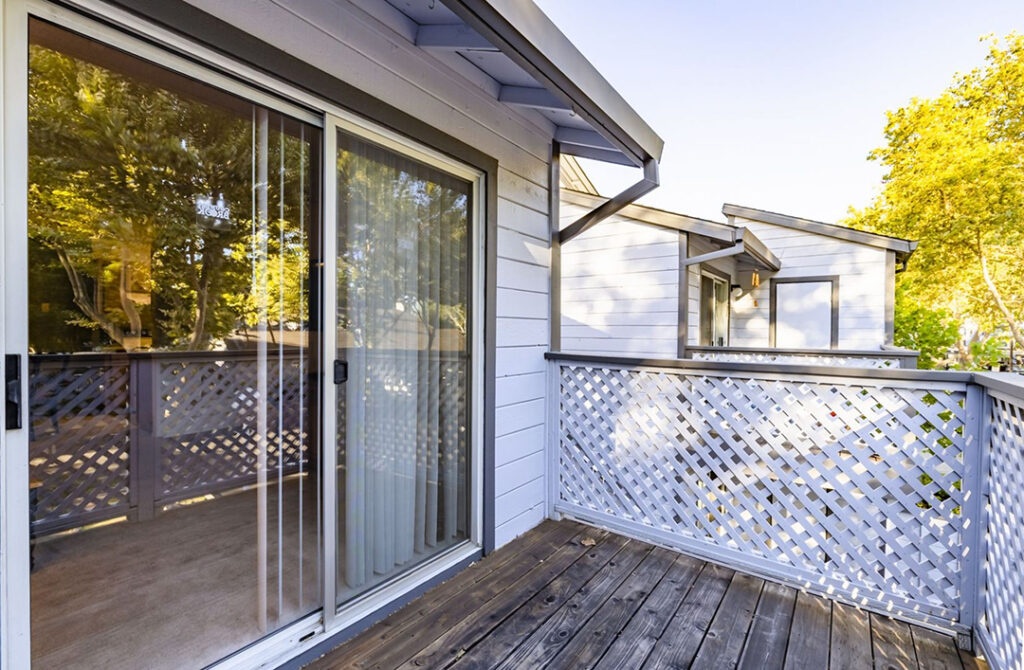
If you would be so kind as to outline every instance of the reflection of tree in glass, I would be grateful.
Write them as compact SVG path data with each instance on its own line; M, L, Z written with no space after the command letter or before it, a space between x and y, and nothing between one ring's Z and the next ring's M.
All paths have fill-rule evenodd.
M41 312L75 314L59 325L50 317L47 329L32 328L35 350L92 348L93 335L81 335L83 327L103 334L107 340L125 351L148 347L202 349L240 329L254 325L252 194L253 150L252 106L235 98L191 84L213 102L201 101L35 44L30 49L29 144L29 236L43 265L30 275L30 316L40 320ZM268 151L271 168L268 266L270 321L302 321L308 261L299 214L300 201L308 196L309 188L300 188L299 174L309 175L307 144L294 136L294 121L291 135L271 130ZM232 206L232 222L214 227L196 215L195 198L221 194ZM277 178L283 145L284 153L283 190ZM164 75L160 84L179 82L175 75ZM49 306L70 297L74 305ZM271 114L272 124L282 125L281 117ZM156 70L130 63L139 72ZM283 253L286 269L279 271Z
M463 347L467 330L468 244L468 184L355 139L343 136L337 161L339 201L344 242L339 254L338 291L349 306L339 314L340 327L351 335L353 345L379 349L408 347L408 323L413 317L418 325L413 341L417 348ZM460 344L438 342L439 334L446 330L458 334Z

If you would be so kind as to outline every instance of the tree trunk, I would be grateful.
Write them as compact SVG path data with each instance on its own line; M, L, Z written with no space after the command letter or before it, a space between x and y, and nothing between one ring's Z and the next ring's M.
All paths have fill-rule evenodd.
M66 251L62 247L54 246L55 251L69 279L72 288L75 304L88 318L92 320L113 340L124 348L125 334L121 328L107 318L95 308L90 299L84 283L74 267Z
M1009 310L1002 298L1001 293L990 275L986 257L980 243L977 250L979 256L983 278L987 288L994 301L997 308L1003 316L1006 321L1015 342L1020 346L1024 347L1024 333L1014 316Z

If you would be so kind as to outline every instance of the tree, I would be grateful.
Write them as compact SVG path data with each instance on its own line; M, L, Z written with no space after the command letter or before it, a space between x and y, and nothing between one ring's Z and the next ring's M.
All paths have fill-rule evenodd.
M901 284L896 290L894 328L895 332L894 345L919 351L918 367L926 370L949 362L949 354L954 348L959 340L959 330L956 322L949 310L931 308L922 304L909 295L905 286Z
M948 89L934 99L915 99L905 107L889 113L885 133L886 144L869 155L886 167L881 195L866 209L854 212L849 224L857 228L919 240L919 247L900 283L909 300L903 302L947 310L956 320L974 327L973 340L1004 327L1019 346L1024 347L1024 264L1020 261L1024 240L1024 36L1011 34L1002 41L993 40L984 66L957 77ZM969 355L969 346L962 346L962 354ZM904 313L904 320L916 318Z

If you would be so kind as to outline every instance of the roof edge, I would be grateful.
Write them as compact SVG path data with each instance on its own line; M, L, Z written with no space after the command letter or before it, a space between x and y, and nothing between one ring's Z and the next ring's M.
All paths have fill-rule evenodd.
M918 246L916 241L868 232L833 224L727 203L722 206L722 213L728 217L738 217L818 234L860 244L893 251L905 258L910 256Z
M442 0L447 7L506 55L571 105L576 112L640 166L648 159L660 160L665 142L656 133L549 18L532 1L512 0Z
M731 244L737 240L737 228L730 224L712 221L634 203L628 205L618 212L619 215L642 223L685 232L691 232L723 242ZM609 200L605 197L578 191L563 187L560 194L561 198L570 204L586 207L593 207Z

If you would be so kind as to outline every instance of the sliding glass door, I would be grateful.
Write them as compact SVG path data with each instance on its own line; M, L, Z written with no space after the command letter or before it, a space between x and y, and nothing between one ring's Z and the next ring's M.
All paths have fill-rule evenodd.
M43 21L30 21L28 132L28 300L29 478L20 483L30 497L32 657L40 668L202 667L322 607L317 431L318 315L311 269L318 266L322 130L306 122L142 60Z
M336 137L337 201L337 337L338 381L337 445L339 502L337 600L340 605L470 537L470 330L473 182L340 129Z
M6 117L23 114L26 143L4 147L5 165L24 170L26 213L4 219L4 334L24 381L21 429L11 423L0 458L5 510L29 504L1 517L4 570L5 657L44 668L192 668L227 662L243 668L310 635L326 635L475 552L481 538L479 432L481 369L471 364L483 338L473 307L480 304L478 227L481 173L303 93L295 101L270 92L282 86L250 70L231 76L65 8L46 8L46 20L25 15L20 76L7 78L4 91L24 87L20 105L5 100Z

